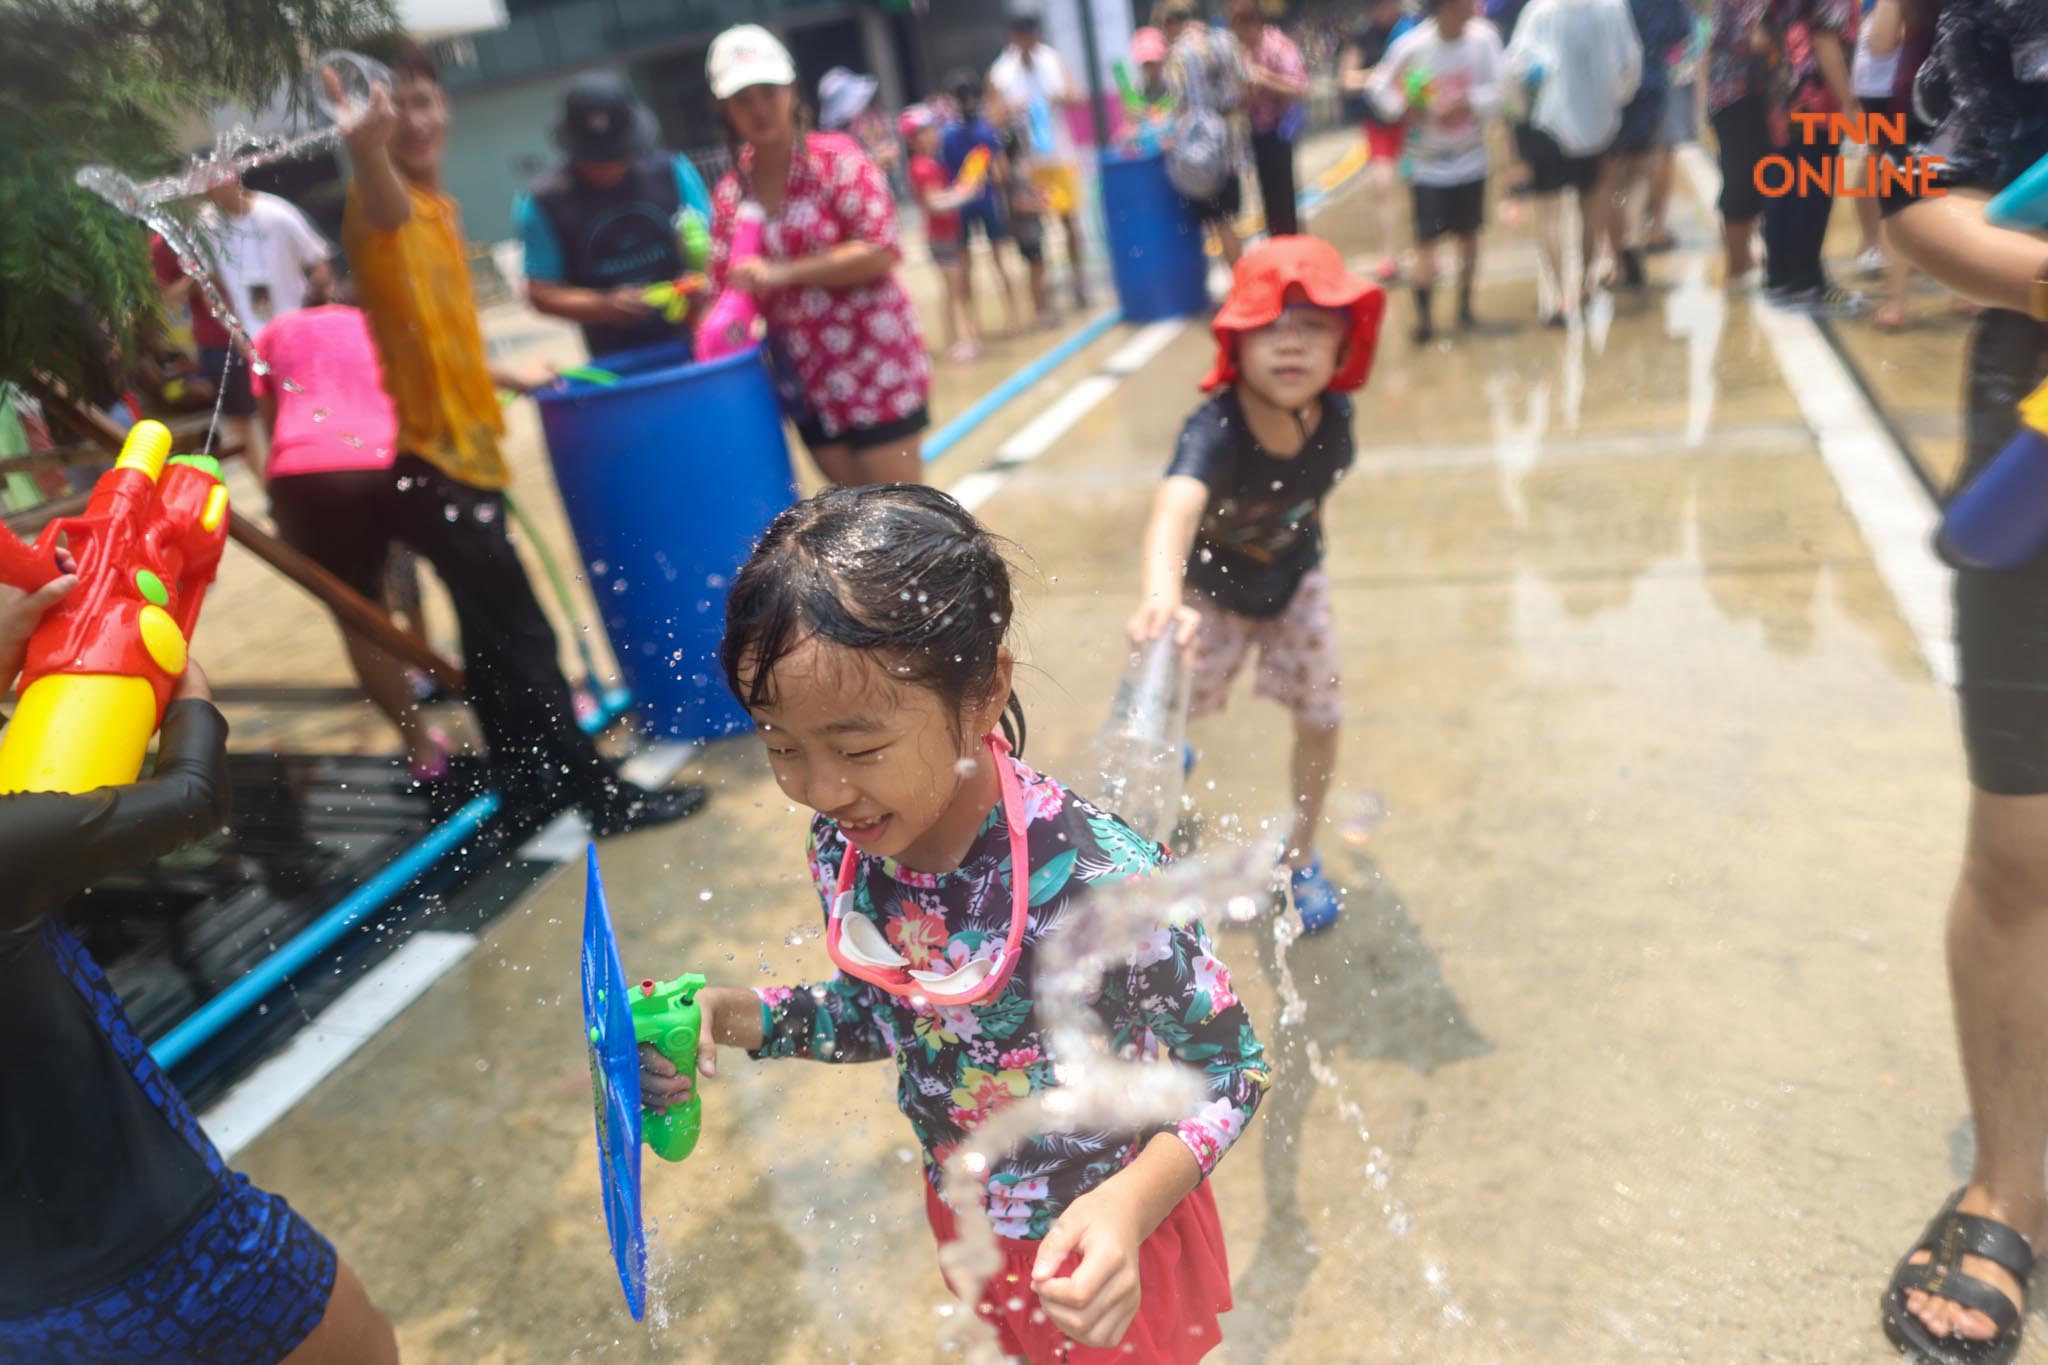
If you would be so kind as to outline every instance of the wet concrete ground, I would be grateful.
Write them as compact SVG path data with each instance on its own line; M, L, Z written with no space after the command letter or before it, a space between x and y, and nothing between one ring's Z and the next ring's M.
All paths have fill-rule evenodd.
M1894 1259L1954 1182L1953 1137L1963 1112L1940 959L1940 919L1957 857L1965 791L1950 698L1927 674L1743 298L1723 299L1697 251L1659 259L1656 288L1581 335L1534 329L1532 254L1519 228L1494 232L1481 311L1513 327L1416 352L1398 298L1359 417L1360 463L1327 512L1348 694L1336 824L1375 793L1393 813L1361 844L1332 829L1328 856L1351 897L1341 926L1290 951L1307 1015L1279 1028L1270 925L1218 930L1250 1010L1281 1065L1274 1094L1216 1178L1241 1307L1227 1322L1222 1361L1873 1361L1886 1358L1874 1305ZM252 1178L284 1192L334 1238L396 1321L409 1361L924 1361L945 1295L922 1222L911 1136L892 1105L889 1071L724 1059L698 1155L675 1169L649 1159L647 1204L660 1236L649 1324L627 1318L604 1246L577 1000L581 878L562 875L505 916L478 950L240 1158ZM1122 664L1119 630L1135 591L1137 530L1210 348L1192 327L980 509L1027 553L1022 684L1038 763L1074 775ZM727 984L802 980L828 971L800 855L802 829L749 741L702 758L717 803L697 820L604 846L613 912L635 974L701 970ZM1210 826L1285 802L1286 722L1249 696L1199 732L1198 802ZM1044 401L1009 410L936 470L943 483L976 466ZM1316 225L1352 255L1372 245L1361 200L1347 197ZM1057 376L1045 399L1100 364L1114 336ZM1680 220L1689 242L1713 241L1699 208Z

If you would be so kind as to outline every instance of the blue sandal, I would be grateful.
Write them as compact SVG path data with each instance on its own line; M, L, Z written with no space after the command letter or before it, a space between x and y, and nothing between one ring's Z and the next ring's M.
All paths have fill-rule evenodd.
M1301 918L1304 934L1317 934L1334 927L1342 911L1342 895L1326 876L1321 858L1319 854L1309 866L1290 870L1290 885L1294 905Z

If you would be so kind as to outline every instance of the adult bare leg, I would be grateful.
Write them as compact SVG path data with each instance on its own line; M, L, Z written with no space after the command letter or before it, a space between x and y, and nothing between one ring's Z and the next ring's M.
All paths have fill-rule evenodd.
M1733 285L1741 282L1756 266L1755 241L1757 221L1754 217L1740 220L1724 219L1722 224L1725 262L1725 283Z
M2043 1184L2044 1153L2048 1153L2048 1089L2035 1082L2048 1058L2048 999L2039 988L2048 968L2048 795L1999 796L1973 789L1963 869L1951 906L1947 935L1948 964L1960 1051L1976 1132L1976 1160L1960 1212L1991 1217L2018 1230L2037 1251L2041 1248L2048 1197ZM1911 1290L1907 1303L1933 1333L1987 1341L1996 1330L1988 1317L1938 1297ZM1965 1255L1959 1269L1998 1288L2024 1307L2022 1291L2011 1275L1992 1262Z
M902 443L878 446L851 452L856 482L863 485L889 483L924 483L924 466L919 438L913 437Z
M284 1358L282 1365L397 1365L400 1359L397 1341L391 1323L371 1301L363 1285L345 1261L337 1261L335 1282L321 1324L295 1349Z

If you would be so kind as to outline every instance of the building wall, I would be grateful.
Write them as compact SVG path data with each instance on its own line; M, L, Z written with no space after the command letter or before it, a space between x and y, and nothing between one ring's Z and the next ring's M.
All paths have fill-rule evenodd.
M514 195L559 155L551 135L567 90L577 73L563 73L504 87L453 93L450 131L444 167L444 187L462 205L465 236L472 241L497 241L513 236L511 205Z

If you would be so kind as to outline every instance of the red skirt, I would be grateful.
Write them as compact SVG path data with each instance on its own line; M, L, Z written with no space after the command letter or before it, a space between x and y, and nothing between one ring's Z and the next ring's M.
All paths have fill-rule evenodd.
M1406 138L1405 123L1384 124L1373 122L1364 122L1363 130L1371 161L1396 161L1404 154Z
M1230 1277L1221 1225L1208 1181L1180 1202L1140 1248L1141 1305L1131 1327L1117 1347L1095 1349L1070 1342L1042 1311L1030 1277L1039 1247L1038 1241L997 1238L1004 1268L983 1288L977 1311L995 1326L1005 1352L1041 1365L1127 1365L1134 1360L1154 1365L1195 1365L1221 1342L1219 1317L1232 1309ZM955 1217L926 1180L925 1190L928 1219L941 1245L957 1237Z

